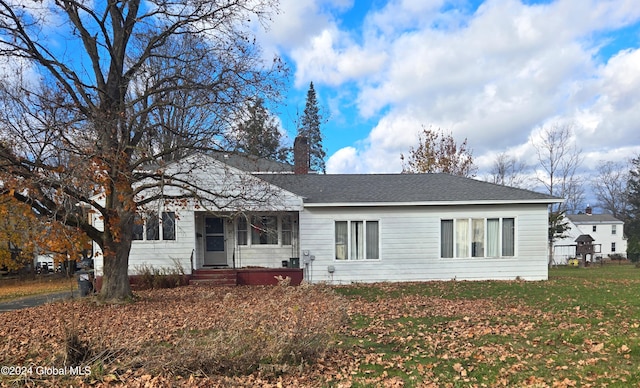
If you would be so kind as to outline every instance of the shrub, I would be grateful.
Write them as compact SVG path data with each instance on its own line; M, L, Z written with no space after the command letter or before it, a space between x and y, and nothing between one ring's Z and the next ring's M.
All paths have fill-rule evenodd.
M172 288L187 285L188 283L188 279L182 267L175 259L173 268L166 267L158 268L145 264L136 266L137 277L136 278L136 285L139 290L153 289Z

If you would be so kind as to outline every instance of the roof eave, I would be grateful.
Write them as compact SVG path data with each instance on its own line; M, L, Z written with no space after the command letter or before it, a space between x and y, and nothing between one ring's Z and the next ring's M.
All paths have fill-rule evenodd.
M308 202L304 202L304 207L365 207L400 206L404 207L413 206L458 206L481 205L510 205L543 204L548 205L554 203L560 203L564 201L561 199L539 199L537 200L495 200L473 201L423 201L401 202L324 202L320 203Z

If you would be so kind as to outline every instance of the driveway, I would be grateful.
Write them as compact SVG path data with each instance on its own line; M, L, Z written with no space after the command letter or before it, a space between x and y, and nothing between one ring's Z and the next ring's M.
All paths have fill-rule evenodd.
M79 291L75 290L76 291L66 291L44 294L24 297L5 302L0 302L0 313L8 311L18 310L20 309L38 306L47 303L53 302L58 300L75 298L79 298Z

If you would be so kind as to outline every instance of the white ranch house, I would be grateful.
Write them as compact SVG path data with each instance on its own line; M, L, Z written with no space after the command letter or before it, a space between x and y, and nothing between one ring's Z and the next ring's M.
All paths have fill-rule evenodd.
M324 175L293 172L290 166L231 155L227 157L195 155L171 166L174 174L207 189L199 191L200 201L187 201L181 204L161 203L146 213L144 225L139 226L131 250L129 271L133 275L142 266L173 267L178 263L188 275L204 268L278 267L298 263L306 281L339 284L355 282L506 279L545 280L548 276L548 258L547 241L548 205L562 200L547 195L446 174L396 174ZM102 257L97 253L95 263L97 275L101 275Z

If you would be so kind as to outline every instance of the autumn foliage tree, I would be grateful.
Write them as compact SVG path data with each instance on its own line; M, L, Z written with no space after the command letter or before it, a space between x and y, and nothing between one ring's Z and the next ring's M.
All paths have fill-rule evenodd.
M91 249L90 239L78 229L69 227L57 222L42 222L33 212L30 206L18 201L13 196L3 195L0 198L0 267L4 267L10 270L17 270L34 261L34 257L38 254L47 254L52 255L56 264L69 259L74 261L80 259L83 252Z
M250 96L261 95L276 101L282 84L283 66L277 58L266 62L252 35L256 26L266 22L277 5L275 0L227 0L166 2L161 0L101 1L90 3L82 1L30 2L17 7L14 1L0 0L0 61L4 66L0 88L0 192L13 194L14 198L30 206L39 217L79 229L100 246L104 261L101 295L105 299L126 299L132 295L128 277L128 264L136 214L140 207L155 201L170 201L173 197L164 190L173 184L176 198L182 200L199 192L192 182L165 176L167 163L197 150L219 149L231 125ZM89 206L105 227L97 227L87 220Z
M402 173L445 173L467 177L473 177L477 169L473 162L472 150L468 148L466 137L461 144L457 144L451 133L446 133L442 130L435 130L423 127L422 131L419 135L419 145L415 148L411 146L407 158L401 153L401 158L403 165Z

